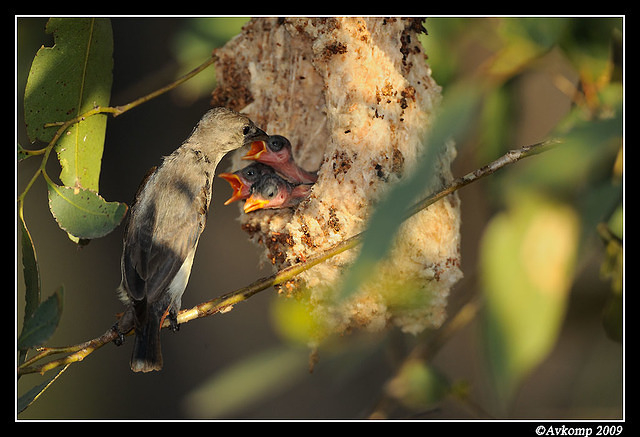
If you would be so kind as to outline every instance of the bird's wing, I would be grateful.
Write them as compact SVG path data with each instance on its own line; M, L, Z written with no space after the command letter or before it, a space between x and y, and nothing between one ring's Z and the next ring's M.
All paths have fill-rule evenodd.
M206 193L201 193L190 201L206 206L197 208L189 204L159 211L152 203L146 204L144 210L138 210L131 218L125 238L124 250L122 264L124 284L130 297L135 300L142 300L146 295L147 301L154 301L169 285L188 257L196 248L199 237L205 225L207 200ZM160 227L163 234L157 233Z

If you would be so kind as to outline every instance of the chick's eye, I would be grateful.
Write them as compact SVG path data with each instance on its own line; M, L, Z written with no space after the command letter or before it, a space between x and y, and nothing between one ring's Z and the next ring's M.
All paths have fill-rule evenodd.
M275 151L278 151L282 149L284 145L284 142L280 139L276 137L274 138L270 138L269 140L270 148Z

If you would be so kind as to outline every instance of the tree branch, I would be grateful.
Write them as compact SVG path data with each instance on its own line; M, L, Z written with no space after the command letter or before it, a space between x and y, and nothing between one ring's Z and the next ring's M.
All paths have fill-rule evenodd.
M178 316L178 323L184 323L220 312L226 312L232 309L235 304L245 301L256 294L275 285L280 285L292 279L297 275L337 255L357 246L363 240L366 230L339 243L327 250L312 256L301 262L280 270L274 274L260 279L244 287L235 290L186 310L182 310ZM74 346L62 347L47 347L39 349L37 354L18 367L18 376L31 373L38 373L42 374L54 368L83 360L87 356L96 350L118 338L116 330L112 327L99 337ZM460 178L455 179L450 185L418 202L408 213L406 219L450 194L469 184L494 173L499 170L524 158L544 152L555 146L560 141L552 139L510 151L494 161ZM68 356L40 365L33 364L49 356L68 352ZM162 328L169 325L168 320Z

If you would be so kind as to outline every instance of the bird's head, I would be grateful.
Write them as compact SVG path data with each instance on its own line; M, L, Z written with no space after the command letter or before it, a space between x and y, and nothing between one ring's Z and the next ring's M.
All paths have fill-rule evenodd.
M233 173L222 173L218 175L221 178L226 180L230 185L233 191L232 197L227 200L224 204L227 205L237 200L245 199L250 195L252 186L264 175L273 173L273 169L265 165L258 162L255 162Z
M291 144L286 137L279 135L272 135L265 139L251 142L251 148L243 158L247 160L255 160L270 165L277 166L280 164L288 163L293 160Z
M210 110L203 116L191 136L190 141L196 140L204 150L210 154L223 154L249 144L255 141L266 140L268 137L266 133L255 125L251 119L245 115L223 107L218 107Z
M245 201L244 212L246 213L260 209L267 209L278 208L284 205L289 197L291 192L290 184L289 184L281 178L274 174L270 175L266 175L259 180L252 188L250 197Z

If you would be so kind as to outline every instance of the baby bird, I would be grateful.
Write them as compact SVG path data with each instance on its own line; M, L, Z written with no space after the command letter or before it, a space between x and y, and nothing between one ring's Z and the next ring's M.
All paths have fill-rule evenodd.
M161 369L163 365L160 337L160 331L165 318L169 318L171 328L175 331L178 327L177 314L180 309L182 296L187 285L198 242L205 225L210 202L215 169L224 155L228 152L253 142L267 139L267 135L246 116L224 108L213 108L204 115L188 139L170 155L164 158L162 164L144 180L136 196L125 231L121 261L122 280L119 289L120 298L128 306L115 328L120 335L117 343L121 343L124 333L135 328L135 337L130 366L134 372L147 372Z
M295 162L293 157L291 144L286 137L279 135L270 135L267 140L261 140L252 142L249 152L241 159L254 160L269 165L291 183L302 184L315 183L318 177L316 172L309 172L298 166Z
M224 179L230 184L233 191L232 196L223 204L227 205L235 201L247 199L250 195L252 185L258 181L263 175L268 173L271 174L275 171L270 167L259 162L255 162L250 165L232 173L221 173L217 176Z
M308 184L292 184L276 174L264 174L252 187L251 194L244 204L244 212L247 213L261 209L274 209L285 208L295 206L309 196L312 185Z

